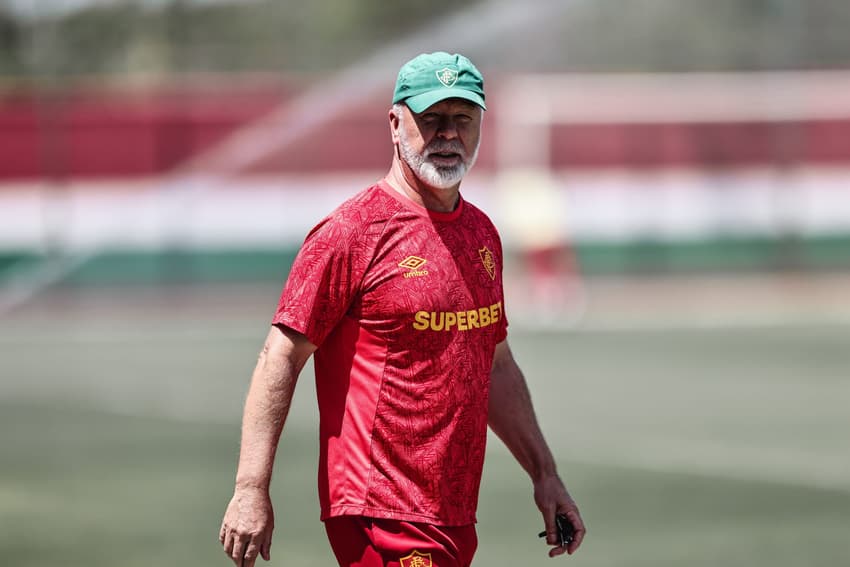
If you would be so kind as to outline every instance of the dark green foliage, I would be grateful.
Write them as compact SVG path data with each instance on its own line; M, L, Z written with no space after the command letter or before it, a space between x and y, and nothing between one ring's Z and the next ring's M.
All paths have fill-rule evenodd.
M151 4L128 0L122 3L104 3L65 15L15 20L9 11L0 11L0 74L17 76L120 75L133 72L168 74L190 72L265 71L320 72L340 68L410 33L478 2L457 3L446 0L426 2L376 0L305 2L290 0L260 0L225 3L199 3L182 0ZM619 0L578 1L558 10L533 30L519 28L513 33L501 34L485 51L494 61L482 61L486 66L544 70L601 71L665 71L850 67L850 6L845 0L813 0L805 2L786 0L634 0L626 3Z

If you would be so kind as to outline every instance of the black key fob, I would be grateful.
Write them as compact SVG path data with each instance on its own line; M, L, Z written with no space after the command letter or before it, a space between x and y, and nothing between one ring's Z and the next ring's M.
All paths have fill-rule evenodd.
M560 514L556 516L556 524L558 531L559 542L561 547L565 547L574 540L575 530L568 518L564 515Z
M557 514L555 520L558 536L559 546L565 547L574 540L574 528L565 514ZM542 538L547 536L546 531L541 531L538 536Z

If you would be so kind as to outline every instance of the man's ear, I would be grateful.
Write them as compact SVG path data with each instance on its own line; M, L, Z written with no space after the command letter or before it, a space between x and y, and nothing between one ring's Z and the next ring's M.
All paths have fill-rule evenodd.
M395 146L399 141L399 136L400 118L397 114L397 112L393 107L389 111L388 115L391 132L392 141Z

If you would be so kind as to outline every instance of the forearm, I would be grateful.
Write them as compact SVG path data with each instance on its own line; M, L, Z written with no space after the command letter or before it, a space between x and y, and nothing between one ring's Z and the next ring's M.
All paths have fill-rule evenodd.
M266 341L253 373L244 409L239 463L236 478L236 488L255 488L268 489L270 483L275 456L281 432L288 414L298 376L309 354L292 341L293 336L273 327Z
M548 543L555 547L548 552L550 557L576 551L583 540L586 530L578 508L558 475L554 459L538 424L525 380L509 349L508 342L504 341L496 346L492 370L489 404L489 426L499 436L532 479L535 503L542 514ZM557 515L565 515L574 529L574 539L566 545L558 539L556 520Z
M489 412L489 425L494 432L505 444L520 464L534 481L557 473L556 465L552 454L545 440L536 418L529 391L521 371L513 358L506 344L502 344L494 360L491 377Z

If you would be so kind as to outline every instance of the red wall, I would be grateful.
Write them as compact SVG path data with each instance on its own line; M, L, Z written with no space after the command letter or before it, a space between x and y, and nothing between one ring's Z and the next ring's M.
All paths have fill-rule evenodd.
M199 87L170 87L138 91L101 88L90 88L49 95L23 91L0 93L0 180L52 177L135 177L165 172L289 99L295 90L281 83L252 85L236 83ZM850 164L850 119L764 123L560 125L551 129L552 165L557 168L602 168L718 167L767 164ZM389 101L377 99L310 133L291 145L272 152L244 173L315 172L385 169L389 162L391 149L386 115ZM500 108L496 98L489 107L478 168L493 168L496 140L492 137Z
M20 92L0 95L0 179L48 177L114 177L143 176L166 171L195 153L208 147L245 123L262 115L286 97L285 89L265 87L261 89L205 90L161 89L156 91L130 92L88 90L48 95Z

